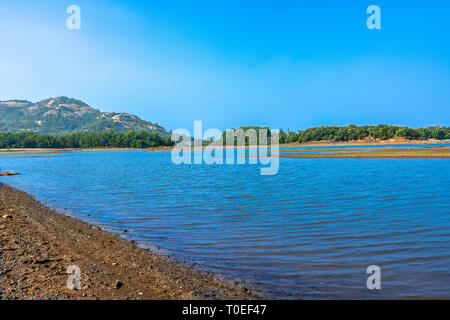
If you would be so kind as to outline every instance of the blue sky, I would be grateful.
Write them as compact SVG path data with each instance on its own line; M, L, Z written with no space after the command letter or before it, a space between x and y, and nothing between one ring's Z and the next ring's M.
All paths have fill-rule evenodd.
M0 1L0 99L26 99L34 101L49 97L63 95L80 99L101 110L134 113L145 119L158 122L170 129L191 128L194 120L202 120L204 127L224 129L241 125L268 125L274 128L302 129L310 126L341 124L395 124L412 126L449 125L450 113L450 1L378 1L263 1L146 1L66 1ZM81 30L67 30L66 25L66 7L76 3L81 9ZM381 8L381 30L368 30L366 8L373 3Z

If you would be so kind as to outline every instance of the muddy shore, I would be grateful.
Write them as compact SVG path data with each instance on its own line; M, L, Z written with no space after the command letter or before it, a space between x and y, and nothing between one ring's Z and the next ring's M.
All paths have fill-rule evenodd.
M332 146L336 147L343 146L343 147L350 146L359 146L363 147L376 145L377 146L383 146L391 144L401 145L428 144L441 144L450 143L450 140L438 140L434 139L424 140L401 140L391 139L389 140L369 140L365 141L361 140L349 141L315 141L304 143L299 143L297 142L280 144L279 148L288 147L327 147ZM20 148L0 149L0 155L16 155L39 154L60 154L72 152L88 152L111 151L130 151L134 150L154 152L163 151L172 151L171 147L162 146L164 147L144 148L145 149L128 148L93 148L89 149L77 148L56 149L50 148ZM224 146L222 147L226 149L230 147Z
M0 183L0 299L259 299L263 297L235 283L221 280L214 274L198 270L188 265L163 255L138 247L133 243L114 234L101 230L97 227L57 212L43 205L28 194ZM79 266L81 273L80 289L76 290L67 288L68 273L67 268L74 265Z

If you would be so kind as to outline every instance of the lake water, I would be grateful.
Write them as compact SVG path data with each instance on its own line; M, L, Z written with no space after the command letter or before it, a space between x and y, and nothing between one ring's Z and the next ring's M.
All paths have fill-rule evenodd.
M0 181L28 192L45 203L117 233L129 230L126 236L142 243L161 247L175 257L229 277L243 280L271 297L284 298L351 298L408 298L413 297L450 298L450 159L280 159L279 174L272 176L261 176L257 165L173 165L169 152L122 151L68 153L53 157L37 157L28 155L0 156L0 169L21 172L19 176L2 177ZM381 290L368 290L366 267L377 264L381 269Z

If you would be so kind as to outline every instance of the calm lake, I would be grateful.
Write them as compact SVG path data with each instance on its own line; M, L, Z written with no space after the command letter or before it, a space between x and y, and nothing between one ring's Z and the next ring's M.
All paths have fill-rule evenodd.
M263 294L278 298L351 298L407 298L411 297L450 298L450 159L280 159L279 172L273 176L261 176L258 165L174 165L169 152L123 151L70 153L47 157L32 155L0 156L0 169L21 172L18 176L2 177L0 181L28 192L46 204L140 242L162 248L176 258L228 277L243 280L246 286L258 288ZM381 269L381 290L367 290L368 265L378 265Z

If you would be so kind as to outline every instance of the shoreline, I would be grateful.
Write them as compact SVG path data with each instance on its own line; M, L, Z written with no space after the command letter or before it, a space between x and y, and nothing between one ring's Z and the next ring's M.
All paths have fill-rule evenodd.
M222 275L200 270L163 254L139 247L134 242L122 238L116 234L102 230L98 227L69 216L47 207L28 194L0 182L0 299L76 299L101 300L122 299L163 300L170 299L189 300L232 299L249 300L266 298L234 282L220 279ZM72 265L78 266L82 273L80 290L70 290L67 286L67 268Z
M317 147L324 146L322 147L337 146L370 146L374 145L378 146L389 145L406 145L437 144L443 144L450 143L450 139L444 139L440 140L436 139L420 140L405 140L389 139L387 140L363 140L341 141L318 141L302 143L295 142L291 143L280 144L280 147Z
M170 147L155 147L153 148L89 148L67 148L63 149L59 148L20 148L0 149L0 155L16 155L39 154L58 154L78 152L90 152L113 151L144 151L153 152L170 151L173 149Z
M334 146L338 147L353 146L382 146L395 144L396 145L411 145L434 144L445 144L450 143L450 140L444 140L431 139L427 140L396 140L364 141L359 140L351 141L318 141L303 143L293 142L295 143L287 143L279 144L279 148L288 147L327 147ZM149 152L172 151L172 147L162 146L161 147L145 148L93 148L89 149L85 148L69 148L65 149L55 148L20 148L0 149L0 155L11 155L34 154L57 154L75 152L90 152L113 151L145 151ZM246 146L246 148L253 148L257 146ZM227 149L227 146L223 146L223 149ZM192 150L196 149L193 145ZM233 147L237 149L242 147Z

